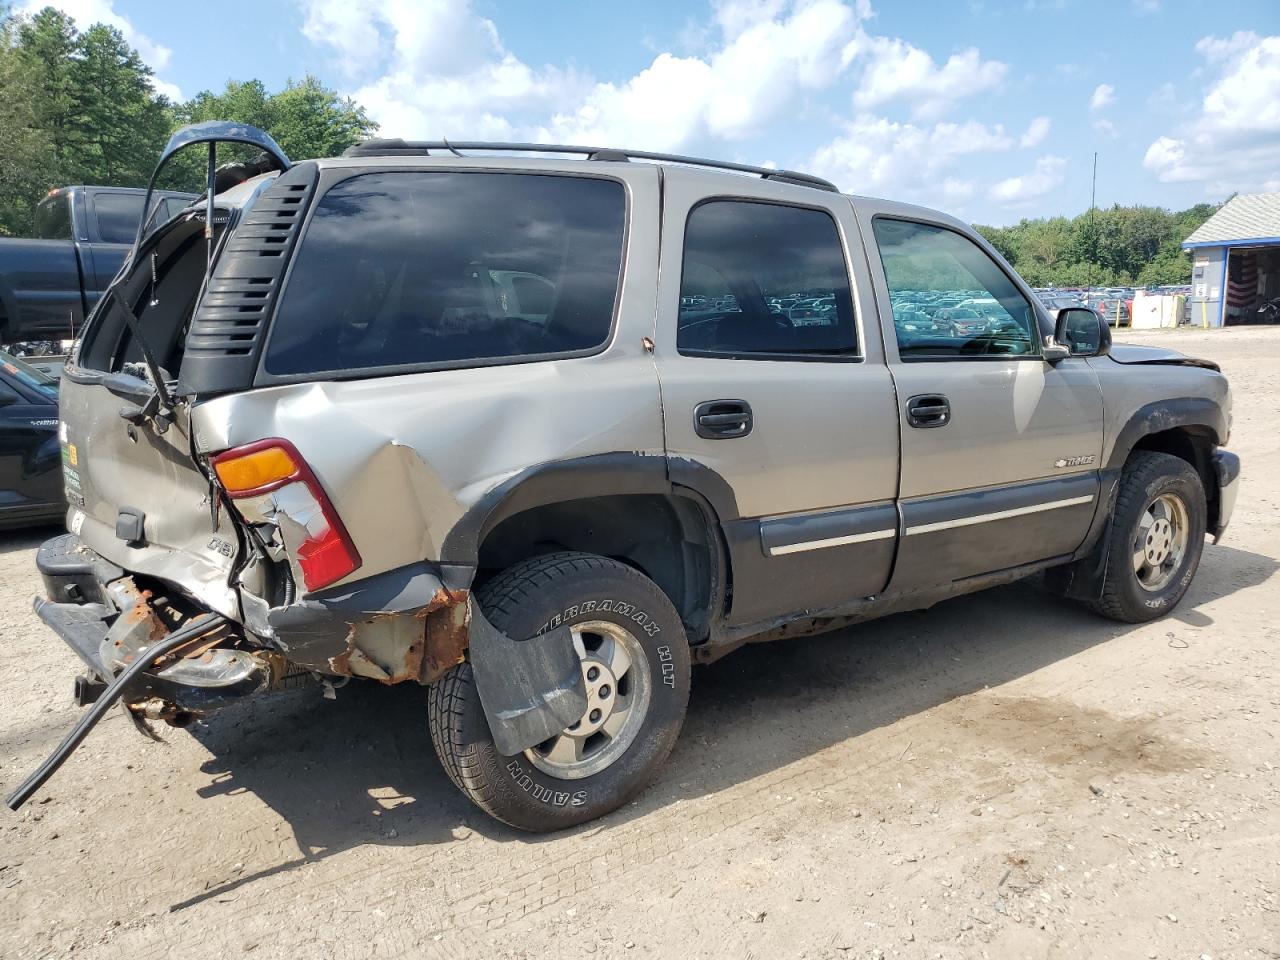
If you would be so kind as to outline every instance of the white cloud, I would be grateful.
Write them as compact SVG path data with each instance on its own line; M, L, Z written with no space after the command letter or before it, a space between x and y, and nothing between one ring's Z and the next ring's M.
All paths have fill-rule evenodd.
M170 61L173 52L169 48L154 41L135 27L132 22L115 11L113 0L28 0L17 7L17 12L26 15L33 15L49 5L56 8L72 19L81 31L99 22L118 29L129 44L136 49L142 60L156 72L164 71ZM152 82L155 89L172 99L182 99L181 92L175 85L157 79Z
M1020 205L1050 192L1062 184L1067 160L1060 156L1047 155L1039 158L1031 172L1001 180L992 185L988 192L989 199L1011 206Z
M1162 4L1160 0L1133 0L1133 6L1138 13L1143 14L1152 14L1160 12Z
M1223 38L1207 36L1197 42L1195 49L1211 63L1219 63L1244 54L1257 45L1261 39L1254 31L1237 31L1229 37Z
M852 120L843 134L816 151L807 168L832 180L845 191L863 194L884 195L947 207L961 204L976 191L973 182L954 175L953 170L965 156L1010 150L1015 142L1000 125L989 126L972 121L965 123L939 123L929 126L895 122L865 113Z
M834 0L819 0L796 9L784 19L771 19L758 12L752 17L737 9L746 5L721 5L717 14L728 23L725 44L703 57L678 57L663 52L643 71L621 84L597 83L572 110L557 112L539 132L556 140L578 140L618 145L644 144L651 149L677 149L705 136L728 140L744 138L797 105L804 92L830 86L845 67L844 52L856 33L857 15L853 8Z
M1097 118L1092 123L1093 129L1101 135L1114 139L1119 136L1118 130L1115 124L1110 120L1106 118Z
M900 40L870 36L865 29L871 14L868 0L713 0L710 18L683 34L698 39L678 51L661 50L635 74L603 81L569 69L528 64L507 47L494 23L476 13L467 0L375 0L359 5L346 0L302 0L305 35L315 44L328 47L350 76L350 94L368 108L384 136L521 139L683 151L756 137L773 122L804 110L810 96L854 75L857 104L877 105L891 101L907 103L917 116L933 121L959 99L999 85L1009 69L969 48L939 63L927 53ZM859 189L882 182L928 184L928 195L956 203L977 193L975 184L950 170L957 157L974 152L1010 149L1018 139L1000 127L973 123L895 124L862 110L843 136L819 152L826 168L838 171ZM870 129L895 160L872 159L857 138ZM1037 119L1024 137L1037 144L1047 133L1048 122Z
M872 109L894 101L903 101L912 105L914 114L918 119L932 119L943 115L952 104L961 99L999 86L1009 69L1001 61L983 60L975 47L953 55L940 67L926 51L900 39L876 37L863 39L857 46L869 59L854 96L854 104L861 109Z
M587 88L589 81L572 71L551 67L533 68L505 48L493 22L475 14L465 0L375 0L361 5L344 0L305 0L303 33L311 42L331 48L355 87L349 93L367 108L386 136L509 139L520 134L510 117L551 111L567 106Z
M1050 117L1040 116L1033 119L1025 132L1019 139L1019 146L1025 148L1037 146L1047 137L1051 127Z
M1241 31L1228 38L1205 37L1195 48L1217 70L1201 101L1198 114L1182 128L1153 140L1145 155L1143 165L1164 182L1204 182L1211 193L1274 188L1280 169L1280 36L1261 37Z
M976 188L973 180L960 179L953 177L946 177L941 185L945 206L952 207L963 203L973 196Z
M715 21L726 37L732 38L759 24L776 19L782 14L786 7L786 0L720 0L712 3Z
M175 103L181 102L185 99L181 90L176 84L170 83L153 76L151 79L151 85L154 91L158 94L166 97L171 101Z
M860 19L870 13L865 1L817 0L722 0L714 6L714 42L697 56L660 52L643 70L624 80L603 83L568 68L530 66L506 48L494 23L476 14L466 0L376 0L362 5L343 0L304 0L304 34L314 43L330 47L352 79L351 95L366 106L386 136L571 140L675 150L702 138L739 139L797 106L807 92L831 85L845 69Z
M1096 87L1090 99L1090 109L1095 111L1103 109L1113 103L1115 99L1115 87L1109 84L1103 83Z

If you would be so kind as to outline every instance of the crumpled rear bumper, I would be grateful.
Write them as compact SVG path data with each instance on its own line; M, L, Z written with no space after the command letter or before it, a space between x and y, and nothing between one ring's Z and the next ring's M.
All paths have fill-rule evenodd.
M34 611L84 663L93 677L107 682L156 642L185 622L124 571L85 548L74 535L65 534L44 543L37 554L37 565L43 577L48 597L34 599ZM171 717L179 713L203 715L271 687L285 672L285 659L272 651L248 649L228 623L185 646L137 678L126 691L125 702L133 705L151 701L164 704L162 715Z
M498 752L513 756L577 721L587 706L579 659L569 629L560 627L533 638L511 639L488 623L469 588L471 572L420 563L312 594L282 606L270 607L242 592L246 615L243 625L224 620L221 626L173 652L139 677L124 695L127 704L150 703L167 719L174 713L207 714L238 699L277 687L290 677L314 674L363 677L390 684L408 681L431 684L455 665L470 661ZM154 643L171 633L181 621L153 581L135 577L86 548L73 534L47 541L36 556L49 598L35 600L36 612L101 680L110 680ZM187 618L200 613L189 599L182 603Z

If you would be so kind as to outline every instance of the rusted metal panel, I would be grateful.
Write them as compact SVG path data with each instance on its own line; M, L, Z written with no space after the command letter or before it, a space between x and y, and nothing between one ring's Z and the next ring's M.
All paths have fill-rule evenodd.
M328 662L336 674L364 677L390 685L411 680L423 683L434 682L448 669L464 660L470 619L468 600L469 591L441 587L426 605L411 613L377 615L368 620L350 624L346 649Z
M420 679L425 683L435 682L450 668L463 662L469 641L470 614L469 591L443 588L424 611L426 644L424 664L425 670Z

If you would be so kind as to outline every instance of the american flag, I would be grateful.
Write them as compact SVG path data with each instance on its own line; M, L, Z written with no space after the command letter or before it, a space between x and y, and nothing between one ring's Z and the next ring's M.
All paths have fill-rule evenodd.
M1227 307L1245 308L1252 305L1257 296L1258 288L1258 263L1255 251L1247 250L1229 256L1226 298Z

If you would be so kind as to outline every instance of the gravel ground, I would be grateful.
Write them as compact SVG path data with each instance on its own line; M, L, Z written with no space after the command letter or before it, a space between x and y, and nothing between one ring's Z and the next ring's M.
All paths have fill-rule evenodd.
M822 637L744 649L695 674L690 716L672 759L642 798L602 821L552 837L524 836L488 820L452 789L430 750L421 690L348 685L333 702L308 689L242 706L188 731L162 729L162 743L141 738L122 714L112 713L48 787L17 815L0 810L0 957L661 957L665 958L1040 957L1280 958L1280 628L1280 452L1274 416L1280 391L1280 329L1124 335L1219 360L1234 383L1236 449L1246 474L1234 520L1222 545L1209 545L1188 597L1171 617L1138 628L1108 623L1025 582ZM50 531L0 535L0 785L7 793L56 743L78 715L68 698L78 661L30 613L34 548Z

